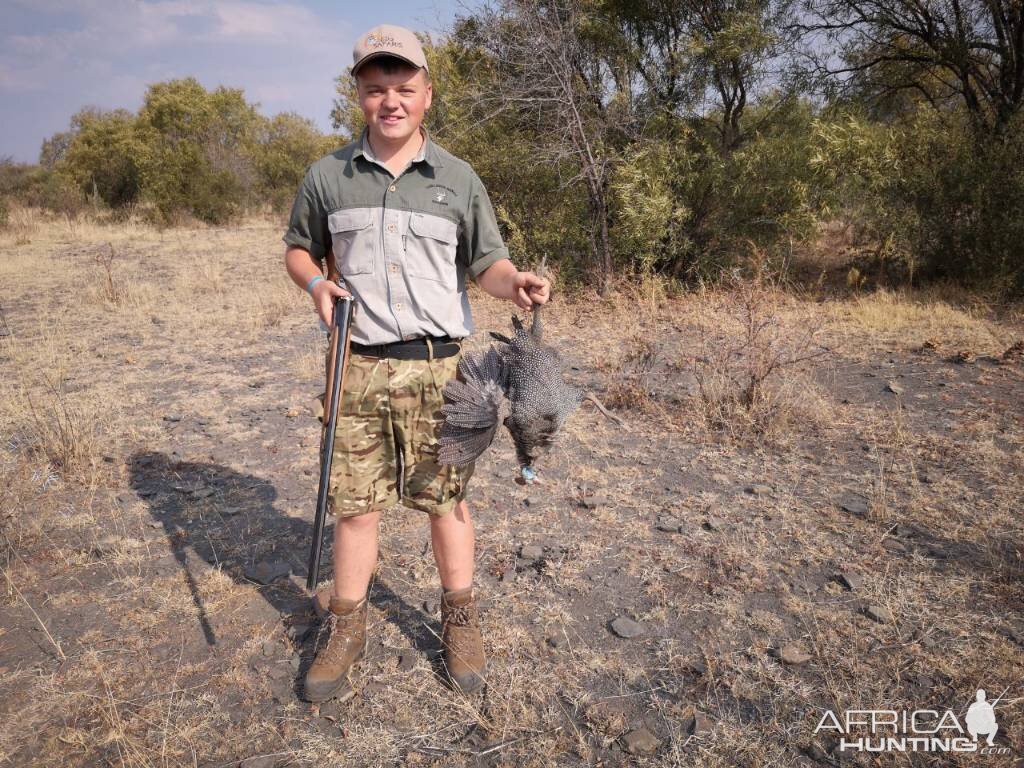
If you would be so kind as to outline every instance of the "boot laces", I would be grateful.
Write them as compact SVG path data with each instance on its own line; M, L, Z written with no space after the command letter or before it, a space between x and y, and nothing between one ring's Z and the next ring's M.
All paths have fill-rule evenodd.
M445 621L445 643L456 656L468 656L476 652L476 634L468 630L478 626L477 616L473 604L469 604L453 606L449 604Z

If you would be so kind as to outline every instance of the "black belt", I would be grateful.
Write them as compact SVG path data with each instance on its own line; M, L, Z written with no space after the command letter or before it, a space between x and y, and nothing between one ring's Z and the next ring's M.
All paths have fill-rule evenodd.
M350 342L350 348L353 353L374 357L409 360L424 360L450 357L458 353L461 349L461 339L453 339L449 336L418 337L413 339L377 345L365 345L354 342Z

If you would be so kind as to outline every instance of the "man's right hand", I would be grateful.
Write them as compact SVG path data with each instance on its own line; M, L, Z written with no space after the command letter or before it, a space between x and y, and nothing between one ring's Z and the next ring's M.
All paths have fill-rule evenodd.
M342 288L336 283L330 280L325 279L316 282L312 289L312 298L314 303L315 311L328 328L333 328L333 313L335 297L344 296L351 296L350 292Z

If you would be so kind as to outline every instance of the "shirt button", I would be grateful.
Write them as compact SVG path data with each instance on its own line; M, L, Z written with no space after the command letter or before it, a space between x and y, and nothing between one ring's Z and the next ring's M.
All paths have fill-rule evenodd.
M392 185L388 188L391 192L395 192L396 190L396 185Z
M390 271L396 274L399 270L398 265L393 264L391 265L390 266Z
M389 232L395 232L396 228L394 224L390 224L387 228Z
M402 304L399 302L395 304L395 309L397 310L401 310L402 308Z

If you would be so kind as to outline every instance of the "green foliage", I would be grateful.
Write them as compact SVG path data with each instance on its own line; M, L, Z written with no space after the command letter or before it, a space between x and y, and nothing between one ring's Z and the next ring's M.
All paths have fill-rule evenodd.
M37 166L15 163L8 159L0 161L0 199L4 200L9 209L11 203L15 201L24 206L44 208L63 214L74 215L83 209L86 202L82 193L67 176Z
M709 121L693 121L677 128L672 138L655 138L635 144L624 153L625 160L616 167L612 181L615 246L619 263L639 273L664 272L681 279L711 280L749 254L751 246L770 255L792 240L805 238L812 229L819 201L812 191L812 172L807 161L810 106L793 101L748 111L757 128L735 150L724 152Z
M17 194L26 203L69 212L80 208L84 197L118 210L141 202L152 207L160 221L171 222L186 214L214 224L232 220L247 208L267 201L280 210L288 205L308 164L338 147L338 137L321 135L310 121L293 114L281 114L268 119L260 115L239 89L219 88L208 92L194 77L151 85L139 112L82 110L72 118L70 129L45 140L40 155L40 168L27 172Z
M886 126L871 122L860 113L848 112L815 122L811 163L825 188L830 190L829 209L855 223L857 241L872 250L869 263L860 266L892 280L913 280L919 278L947 278L975 284L994 283L1001 291L1024 289L1024 261L1018 245L1024 237L1024 133L1018 127L1001 138L980 143L963 111L942 115L922 109L905 120Z
M305 170L311 163L341 146L339 137L322 135L311 121L294 113L281 113L264 122L260 130L259 149L256 155L256 166L260 182L261 196L270 202L274 210L283 210L290 206Z
M88 197L92 197L114 208L135 202L139 196L140 180L138 161L140 146L137 135L134 116L124 110L105 112L86 108L72 117L71 140L61 134L44 144L42 155L44 161L52 163L56 171L63 173ZM66 144L66 148L60 152L59 144Z
M241 90L220 87L209 93L193 77L150 86L138 117L139 131L145 138L139 157L140 171L147 197L167 220L184 211L210 223L223 223L236 217L253 199L256 177L254 158L260 118L254 107L246 102Z

